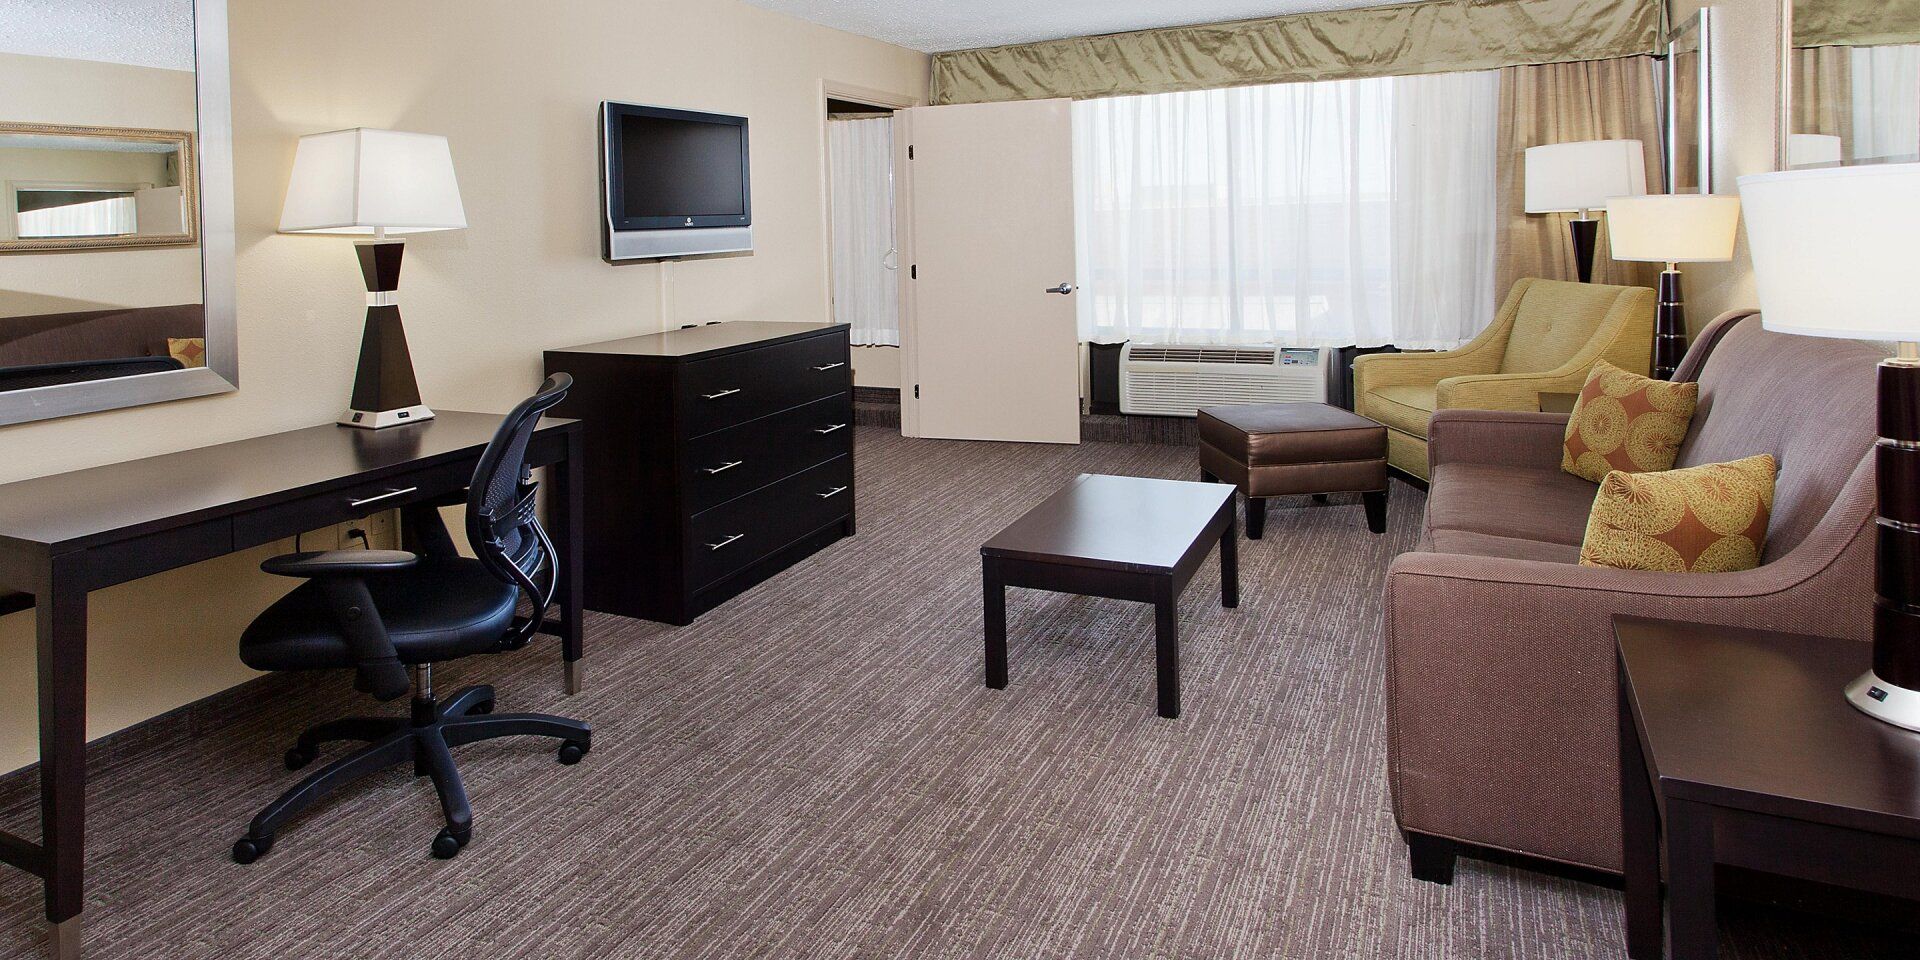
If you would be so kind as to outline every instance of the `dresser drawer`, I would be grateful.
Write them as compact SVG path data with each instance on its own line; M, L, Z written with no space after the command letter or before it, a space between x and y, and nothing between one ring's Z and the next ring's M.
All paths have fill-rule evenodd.
M693 437L762 417L803 403L851 391L852 382L848 340L844 333L803 339L688 363L680 374L678 404L681 414L682 436Z
M851 401L847 394L841 394L689 440L681 480L688 511L697 513L851 451Z
M688 544L688 584L702 587L737 571L851 512L853 492L853 458L843 456L694 516L691 523L692 538Z

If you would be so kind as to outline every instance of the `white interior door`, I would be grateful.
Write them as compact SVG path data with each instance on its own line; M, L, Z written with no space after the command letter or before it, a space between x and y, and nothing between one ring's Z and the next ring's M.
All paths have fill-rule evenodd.
M901 227L909 269L903 272L903 434L936 438L1064 443L1079 443L1080 376L1074 296L1075 258L1070 101L1042 101L915 108L895 113L898 156L904 170Z

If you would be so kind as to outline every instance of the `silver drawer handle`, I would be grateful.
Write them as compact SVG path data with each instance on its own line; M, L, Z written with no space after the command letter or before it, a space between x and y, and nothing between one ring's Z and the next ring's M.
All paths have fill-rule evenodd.
M836 362L822 366L813 366L812 369L818 372L824 372L846 366L846 362Z
M727 537L717 543L713 543L707 544L710 550L716 551L744 538L744 534L736 534Z
M390 490L385 493L371 497L353 500L349 502L349 507L360 507L417 492L419 487L409 487L404 489Z
M841 424L836 424L823 428L817 428L814 432L824 435L833 433L845 428L847 424L843 423Z
M847 491L848 487L840 486L826 492L816 494L817 497L824 499L831 498Z
M742 388L731 388L715 393L702 395L705 399L714 400L742 392Z
M718 474L742 465L744 461L734 461L712 468L703 468L704 471L710 475Z

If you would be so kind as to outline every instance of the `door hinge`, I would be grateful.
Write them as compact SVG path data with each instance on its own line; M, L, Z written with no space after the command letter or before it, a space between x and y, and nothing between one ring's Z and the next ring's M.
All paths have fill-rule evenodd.
M913 388L913 395L915 399L920 399L920 386L916 383Z
M908 150L908 158L910 161L915 159L915 146L910 144Z
M917 264L910 265L910 279L917 280Z

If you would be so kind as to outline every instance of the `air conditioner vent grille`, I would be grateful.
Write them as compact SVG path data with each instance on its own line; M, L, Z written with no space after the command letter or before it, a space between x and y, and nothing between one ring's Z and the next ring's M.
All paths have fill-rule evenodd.
M1272 364L1277 356L1273 348L1226 346L1137 346L1130 349L1129 359L1139 362L1240 364Z

